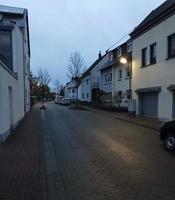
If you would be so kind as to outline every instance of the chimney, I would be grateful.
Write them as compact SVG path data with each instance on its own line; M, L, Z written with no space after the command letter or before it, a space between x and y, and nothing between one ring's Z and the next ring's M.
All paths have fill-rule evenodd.
M98 55L99 59L102 57L101 51L100 50Z

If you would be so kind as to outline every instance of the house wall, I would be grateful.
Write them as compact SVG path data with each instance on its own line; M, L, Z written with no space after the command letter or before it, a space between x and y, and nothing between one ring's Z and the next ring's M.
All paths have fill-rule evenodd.
M72 80L66 85L65 90L65 98L71 98L69 99L74 100L78 98L78 88L76 87L77 83L73 80Z
M16 78L9 73L5 68L0 65L0 109L0 141L2 141L6 139L6 138L10 133L10 116L9 97L9 87L13 88L12 89L12 105L13 121L12 126L15 127L18 123L24 116L24 79L23 72L24 74L23 67L23 38L22 34L16 26L13 30L12 34L13 56L13 60L14 72L17 73L17 78Z
M138 96L135 92L136 89L150 87L161 86L161 91L158 97L158 118L165 120L172 118L172 106L173 102L172 93L166 88L171 84L175 84L175 59L166 60L167 56L167 37L175 32L175 14L173 16L167 19L158 25L134 40L133 41L133 46L132 59L133 57L132 66L132 71L133 77L132 81L133 93L133 98L137 100L137 114L139 114ZM141 68L141 50L144 48L156 42L157 44L157 64L153 65L143 68Z
M30 93L29 72L25 75L25 68L26 66L24 62L24 57L28 63L29 62L28 68L30 72L30 64L29 60L30 58L28 49L28 45L24 46L24 38L25 38L23 30L26 31L26 27L24 22L24 30L20 29L18 25L22 23L21 17L14 26L12 30L12 43L13 65L13 72L9 71L1 62L0 65L0 142L3 142L8 136L11 132L11 128L13 130L22 119L25 115L25 114L30 108ZM25 101L25 90L27 94L26 100L28 104L26 108ZM8 23L8 20L5 22Z
M90 77L91 85L91 90L94 88L99 88L101 91L101 74L100 70L103 65L109 60L109 54L108 54L105 56L104 57L90 73L91 73ZM99 84L96 84L97 83Z
M106 93L112 93L112 82L110 83L106 83L105 80L105 75L112 73L112 68L110 67L111 68L103 69L101 72L101 90L105 92Z
M91 102L91 87L90 83L91 84L90 80L90 76L86 76L86 77L82 79L80 84L79 87L78 97L80 101ZM88 93L88 97L87 95Z
M113 75L112 82L112 95L114 96L118 91L122 91L123 97L122 101L121 106L127 107L128 105L127 95L126 91L129 90L129 78L127 77L127 73L126 66L125 66L121 64L122 65L114 65L112 69L113 73L111 74ZM119 77L119 70L122 70L122 77L120 80Z

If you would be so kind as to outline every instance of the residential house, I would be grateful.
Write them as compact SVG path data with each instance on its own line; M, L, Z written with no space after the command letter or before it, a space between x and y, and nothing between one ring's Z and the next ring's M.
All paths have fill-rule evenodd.
M136 111L137 115L148 117L157 118L161 120L167 120L175 118L175 0L168 0L151 12L135 29L131 34L132 43L133 47L132 56L132 72L133 76L132 83L133 93L133 97L137 102L137 107Z
M131 86L132 62L132 44L130 40L126 42L117 47L116 49L111 52L112 54L113 52L112 59L113 57L112 74L112 90L113 102L117 107L117 104L121 106L121 107L125 107L128 108L128 103L131 98L132 98L131 94L132 94ZM118 103L115 102L119 101L118 102Z
M130 41L129 41L122 44L116 48L108 52L108 61L102 66L100 70L101 72L101 90L103 91L104 95L104 100L107 104L112 105L118 106L119 105L123 107L128 107L128 100L132 97L130 96L131 92L131 50L132 50ZM122 63L123 59L126 62Z
M84 72L80 79L80 82L78 90L79 91L78 94L78 99L83 102L90 102L92 101L92 97L95 97L92 95L94 95L92 91L92 87L94 90L94 87L100 87L98 80L97 82L98 77L96 77L96 80L92 75L93 73L92 72L97 66L103 58L105 56L101 56L101 53L99 53L99 56L97 60Z
M30 108L30 47L29 34L28 17L28 13L26 9L10 7L0 6L0 142L2 142L8 137L11 132L18 124L29 110Z
M113 53L112 51L106 54L108 54L108 59L100 69L101 75L100 73L101 77L101 84L102 98L103 98L102 100L107 103L110 104L112 103L112 73L113 57Z
M79 77L74 77L76 78L72 78L70 82L66 84L64 91L65 97L66 98L68 98L72 100L77 100L78 98L78 91L79 81Z
M108 62L109 58L109 55L107 51L106 53L102 58L97 64L90 72L91 76L91 90L92 98L92 102L97 103L102 99L100 98L102 94L102 86L101 82L102 83L101 79L102 79L101 75L101 71L100 70L104 65L104 64Z

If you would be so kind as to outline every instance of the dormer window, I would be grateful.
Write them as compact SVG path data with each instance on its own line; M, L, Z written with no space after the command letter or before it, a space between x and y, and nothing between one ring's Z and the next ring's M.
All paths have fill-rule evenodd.
M117 56L120 57L122 53L122 50L120 46L117 50Z
M12 35L11 30L0 30L0 60L6 67L12 71L13 71L13 67L12 50Z

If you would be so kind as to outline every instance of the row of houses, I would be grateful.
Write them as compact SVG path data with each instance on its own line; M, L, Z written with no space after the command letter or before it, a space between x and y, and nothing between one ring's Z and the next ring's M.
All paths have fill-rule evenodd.
M29 36L28 13L26 9L9 7L0 5L0 142L4 141L23 118L30 108L30 45Z
M132 111L135 111L136 115L141 116L155 118L162 120L169 120L175 118L175 0L168 0L150 13L130 34L130 39L116 48L110 51L108 51L102 56L100 52L98 58L80 78L81 79L74 78L65 86L65 97L73 99L77 99L84 102L98 102L102 100L107 104L118 105L125 107Z

